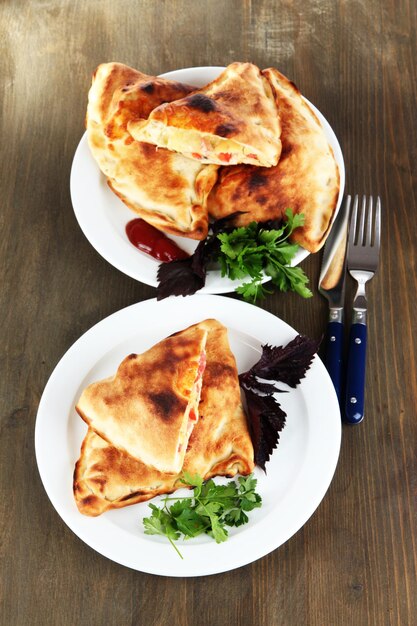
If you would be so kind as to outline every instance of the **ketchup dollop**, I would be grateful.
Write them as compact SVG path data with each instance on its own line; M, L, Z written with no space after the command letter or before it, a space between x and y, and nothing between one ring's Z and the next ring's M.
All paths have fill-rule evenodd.
M190 255L183 250L172 240L159 230L140 218L136 218L128 222L126 226L126 233L129 240L133 245L143 252L162 262L168 262L188 258Z

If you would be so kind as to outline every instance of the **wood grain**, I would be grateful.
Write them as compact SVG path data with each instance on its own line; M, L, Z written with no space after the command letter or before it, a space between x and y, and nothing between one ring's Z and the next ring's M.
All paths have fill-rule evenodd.
M416 12L413 0L302 1L178 0L90 0L3 1L0 6L1 155L0 268L1 371L0 386L0 625L88 625L217 626L226 625L261 626L405 626L417 622L417 554L416 549L417 491L416 252ZM262 67L275 66L291 78L328 119L340 140L346 163L348 192L380 194L384 205L381 266L369 287L370 300L366 416L360 427L344 428L340 460L330 490L311 519L290 541L264 558L237 570L206 578L180 579L157 577L125 569L89 549L66 527L48 501L37 471L33 441L36 412L43 389L58 359L85 330L114 311L135 302L154 297L154 288L139 284L112 267L94 251L78 227L69 197L69 177L73 154L81 136L91 73L101 61L120 60L151 74L197 65L225 65L234 60L251 60ZM261 305L302 332L319 337L326 323L326 305L316 291L320 254L307 258L302 265L310 278L315 297L305 303L293 294L269 296ZM348 283L347 304L351 302L354 284Z

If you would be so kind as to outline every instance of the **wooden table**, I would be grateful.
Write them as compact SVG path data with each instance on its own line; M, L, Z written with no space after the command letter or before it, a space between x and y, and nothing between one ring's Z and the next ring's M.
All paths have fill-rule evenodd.
M277 625L294 626L410 626L417 621L416 550L417 491L416 348L416 122L416 3L409 0L371 0L367 2L226 0L116 1L111 0L31 2L3 2L1 8L1 249L0 540L0 624L10 626L145 624L163 626ZM151 74L188 66L225 65L235 60L250 60L262 67L275 66L292 79L329 120L339 139L345 156L348 192L381 194L383 205L382 257L378 273L369 288L369 348L367 366L366 418L359 427L344 427L339 465L327 495L306 525L283 546L258 561L234 571L203 578L164 578L126 569L91 550L66 527L48 500L37 470L34 447L35 418L42 391L56 363L76 339L99 320L125 306L155 296L155 289L130 279L101 258L81 233L72 209L69 192L69 175L74 152L83 132L87 92L92 71L101 61L120 60ZM327 319L326 304L316 291L321 255L316 253L302 263L315 295L307 302L294 295L271 294L261 305L307 335L320 337ZM347 303L352 297L353 285L349 281Z

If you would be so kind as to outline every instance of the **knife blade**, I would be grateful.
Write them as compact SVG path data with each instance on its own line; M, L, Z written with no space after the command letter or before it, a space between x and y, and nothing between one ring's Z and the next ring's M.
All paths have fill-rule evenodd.
M345 288L348 219L350 210L351 196L348 195L340 209L324 247L318 288L320 293L329 301L329 314L325 337L325 364L333 383L340 403L342 392L342 371L344 323L343 315Z

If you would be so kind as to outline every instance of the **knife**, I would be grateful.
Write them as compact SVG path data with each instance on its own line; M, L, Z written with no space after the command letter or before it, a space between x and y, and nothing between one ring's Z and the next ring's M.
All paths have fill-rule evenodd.
M345 284L348 219L350 210L351 196L347 196L344 203L340 209L324 247L321 270L318 287L319 291L329 302L329 316L325 338L325 364L333 383L340 403L342 392L342 362L344 335L343 315Z

